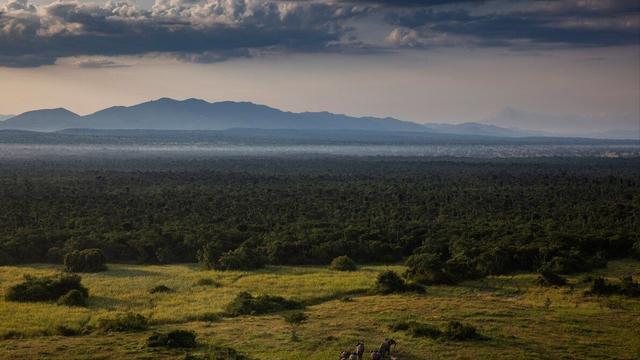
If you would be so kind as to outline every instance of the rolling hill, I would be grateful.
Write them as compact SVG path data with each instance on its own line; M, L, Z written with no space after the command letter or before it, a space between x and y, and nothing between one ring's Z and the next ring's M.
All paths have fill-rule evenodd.
M16 116L0 123L0 129L23 130L49 132L67 129L138 130L221 130L233 129L298 130L340 130L390 132L410 132L507 137L519 137L536 135L531 132L502 128L496 126L476 123L468 123L455 125L429 124L425 125L391 118L363 117L355 117L327 112L311 112L293 113L254 103L225 101L212 103L197 99L178 100L162 98L132 106L114 106L85 116L81 116L62 108L30 111Z

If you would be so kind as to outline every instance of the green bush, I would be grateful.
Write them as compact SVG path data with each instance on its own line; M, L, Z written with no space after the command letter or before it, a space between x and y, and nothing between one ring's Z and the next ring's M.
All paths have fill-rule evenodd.
M389 270L381 273L377 276L376 283L376 291L383 294L387 294L406 291L406 285L404 280L395 272Z
M425 284L446 284L453 283L452 278L449 273L446 272L445 265L437 254L423 253L419 253L409 256L405 262L407 269L405 276L410 279Z
M195 284L195 285L200 286L212 286L217 288L222 286L220 283L212 279L208 278L200 278Z
M282 315L283 319L288 323L293 325L297 325L301 324L307 320L308 318L306 314L304 312L300 311L294 311L292 312L286 313Z
M213 268L219 270L255 270L264 267L265 263L263 256L251 246L243 245L236 249L222 254L215 264L213 264Z
M168 341L168 337L167 334L163 333L154 333L148 337L146 341L146 346L149 347L162 347L167 346Z
M45 256L46 263L57 264L63 263L64 256L65 254L63 249L54 246L48 249L46 254Z
M296 332L297 327L307 321L308 317L304 312L300 311L291 311L293 312L286 313L282 315L283 319L291 326L291 339L297 342L298 338Z
M421 323L414 322L409 325L408 332L412 337L426 337L430 338L435 339L440 337L442 333L440 330L430 325Z
M436 277L432 280L437 284L454 284L457 282L468 279L480 278L482 275L477 269L477 261L464 254L458 254L447 260L444 266L444 270L439 277Z
M544 267L539 270L539 275L537 279L537 284L544 286L563 286L567 284L567 279L557 274L547 267Z
M413 321L396 321L389 325L390 330L395 331L406 331L410 335L414 337L426 337L434 339L439 339L442 335L442 331L435 327L430 325Z
M330 265L331 270L344 271L353 271L357 270L357 266L356 264L352 259L345 255L346 256L340 256L333 259Z
M393 331L406 331L408 330L410 326L410 322L404 321L395 321L389 325L390 330Z
M619 288L612 284L607 283L605 279L600 277L594 279L590 289L587 293L594 295L608 295L615 294L619 292Z
M79 329L73 328L63 325L57 325L55 329L55 333L56 335L65 336L67 337L80 335L83 332Z
M442 333L442 337L448 340L458 341L471 340L481 338L476 328L470 325L461 323L457 321L450 321L447 326L444 332Z
M159 347L182 348L193 348L197 346L196 338L196 334L192 331L180 330L173 330L166 334L162 333L155 333L150 336L147 340L147 347Z
M412 283L408 283L401 277L396 272L388 270L378 274L375 286L375 290L377 293L386 294L407 292L411 292L424 293L426 289L421 285Z
M607 260L605 254L601 252L599 252L592 256L588 256L577 250L573 249L568 251L561 252L552 258L548 262L543 265L543 267L547 268L556 273L565 274L587 271L597 268L603 268L607 266Z
M75 250L66 254L64 258L64 263L66 271L71 272L98 272L106 270L106 258L101 249L86 249L81 251Z
M167 346L169 347L192 348L197 346L196 338L196 334L192 331L180 330L175 330L168 333L167 336L168 337Z
M621 279L620 292L620 294L630 297L640 297L640 284L636 282L634 282L631 276L626 276Z
M616 294L631 297L640 297L640 285L636 282L629 276L622 278L620 285L609 283L603 278L601 277L594 279L592 284L590 290L587 291L587 294L592 295L614 295Z
M97 328L103 331L110 332L142 331L148 329L148 320L143 316L139 314L129 313L117 315L115 318L104 318L99 320L97 324Z
M150 294L161 293L167 293L172 292L174 291L170 288L164 285L159 285L150 289L149 292Z
M25 281L9 288L5 294L5 299L9 301L31 302L44 301L55 301L72 290L78 290L85 298L88 297L88 291L81 283L81 277L77 275L62 274L57 276L39 277L25 276Z
M295 310L304 308L304 305L298 301L286 299L279 296L261 295L255 297L247 292L240 292L226 307L226 313L231 316L250 315L257 315L282 311L289 310Z
M209 242L204 245L198 250L197 255L197 259L199 263L203 265L207 269L214 269L218 259L222 255L222 251L217 244L213 242Z
M72 289L66 294L60 297L57 302L59 306L60 305L82 307L86 306L87 302L86 303L86 298L83 293L76 289Z

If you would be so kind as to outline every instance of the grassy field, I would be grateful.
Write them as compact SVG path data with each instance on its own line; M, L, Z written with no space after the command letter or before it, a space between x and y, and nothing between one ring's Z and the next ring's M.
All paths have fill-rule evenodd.
M361 338L371 349L387 337L398 340L398 359L495 359L516 358L574 359L597 358L640 359L640 301L616 296L601 298L585 296L584 274L569 277L572 286L560 288L545 288L534 285L535 274L491 277L454 286L431 286L425 295L416 294L379 296L368 293L378 273L386 269L403 271L401 266L367 266L349 274L318 267L272 267L252 272L227 272L205 271L195 265L140 266L111 264L107 272L83 275L83 282L90 290L89 307L72 308L46 303L20 303L0 301L0 359L60 358L73 359L121 358L126 359L183 359L187 351L145 348L144 341L152 332L173 329L186 329L196 331L201 346L189 353L202 355L211 344L229 346L256 359L336 359L341 350L349 349ZM211 314L219 313L230 300L241 291L282 296L302 300L307 304L308 321L298 329L298 341L292 340L289 327L279 315L213 319ZM459 342L414 338L403 332L391 332L388 326L393 320L416 320L442 328L451 319L474 325L487 339ZM96 331L76 336L61 336L56 329L61 325L78 329L96 324L98 320L124 312L136 312L148 317L153 325L146 332L102 333ZM0 267L0 292L20 281L25 274L38 275L54 274L62 269L49 265ZM636 280L640 279L640 262L628 260L610 262L609 267L593 273L616 279L623 275L633 275ZM148 289L161 284L174 289L173 293L150 294ZM221 287L196 285L199 279L214 279Z

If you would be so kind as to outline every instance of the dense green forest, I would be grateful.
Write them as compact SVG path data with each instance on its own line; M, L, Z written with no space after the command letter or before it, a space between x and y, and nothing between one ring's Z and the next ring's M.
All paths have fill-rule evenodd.
M0 264L45 262L62 263L64 255L74 250L101 248L109 262L164 263L201 261L213 267L230 268L256 267L265 264L328 264L334 258L345 254L359 263L407 262L410 274L427 282L442 282L471 277L547 267L563 274L605 265L606 260L640 253L640 159L563 158L484 160L456 160L380 157L363 158L335 157L273 157L247 158L188 159L184 158L7 160L0 161Z

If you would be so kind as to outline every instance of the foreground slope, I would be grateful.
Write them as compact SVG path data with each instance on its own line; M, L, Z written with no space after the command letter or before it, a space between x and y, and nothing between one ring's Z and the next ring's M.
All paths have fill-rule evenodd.
M205 353L209 344L230 346L256 359L334 359L341 350L349 348L362 337L370 349L389 335L398 340L398 358L412 360L438 358L476 359L569 358L607 358L634 359L640 352L640 301L620 297L598 298L583 295L588 284L581 282L587 274L569 277L573 286L562 288L545 288L534 285L535 274L491 277L454 286L431 286L426 295L373 295L366 293L377 273L386 269L403 270L396 266L367 266L356 272L346 274L315 267L271 267L257 272L224 272L204 271L194 265L141 266L111 264L108 272L84 275L83 281L91 291L88 309L67 308L51 304L22 304L0 301L0 357L13 359L50 358L183 359L185 350L148 349L143 344L152 332L179 328L197 331L200 347L190 352L197 355ZM272 294L301 299L306 302L309 321L298 329L299 341L292 341L289 328L278 314L215 319L206 315L218 311L239 291ZM392 321L412 319L440 327L453 319L474 325L488 339L479 341L454 342L412 337L403 332L393 332L387 327ZM126 333L101 333L96 331L77 336L57 336L57 326L79 327L123 311L140 312L151 319L152 327L149 331ZM60 270L55 265L1 267L0 282L3 292L25 274L49 274ZM610 261L609 267L593 273L614 278L629 274L640 277L640 262L633 260ZM149 294L147 289L162 283L177 291L169 294ZM222 284L220 288L198 286L193 283L202 278L213 278Z

